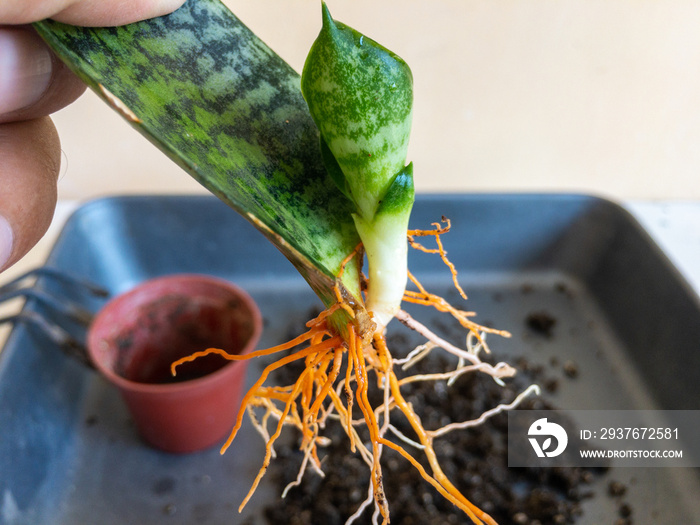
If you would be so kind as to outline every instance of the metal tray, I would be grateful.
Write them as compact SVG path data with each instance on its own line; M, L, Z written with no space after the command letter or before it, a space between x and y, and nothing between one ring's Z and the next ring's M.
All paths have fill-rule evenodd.
M700 409L700 301L642 228L620 207L598 198L572 195L420 196L412 219L413 227L427 227L444 215L452 220L453 231L443 239L469 296L468 307L479 312L478 319L511 331L515 337L492 342L495 352L547 364L554 355L561 362L575 359L579 375L572 381L559 372L561 387L548 397L565 409ZM55 350L42 335L20 325L12 332L0 359L0 524L261 523L261 507L280 495L264 484L241 516L235 511L259 467L264 444L247 424L231 450L221 457L216 449L179 457L151 450L139 440L118 394L98 376ZM260 305L266 324L261 347L286 339L291 326L299 326L318 301L290 264L255 230L231 210L212 197L129 197L98 200L83 206L69 219L46 264L102 284L116 294L149 277L178 272L201 272L233 280L249 291ZM640 523L696 523L699 512L693 497L699 493L697 469L636 469L614 472L615 479L633 484L628 498ZM450 276L435 258L413 252L409 266L420 279L439 293L450 293ZM604 494L585 504L581 524L614 522L616 508L605 495L604 479L596 492ZM34 286L96 310L101 303L50 279L40 279ZM525 318L534 311L548 311L558 319L550 337L540 337L527 328ZM250 366L248 378L254 378L258 363ZM24 308L42 310L31 299Z

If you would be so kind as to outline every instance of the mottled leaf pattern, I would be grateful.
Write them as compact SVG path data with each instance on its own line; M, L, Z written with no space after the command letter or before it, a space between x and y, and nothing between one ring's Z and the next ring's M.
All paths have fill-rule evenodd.
M405 166L412 119L413 81L410 68L399 56L354 29L332 19L325 2L323 8L323 26L309 53L304 66L301 89L325 143L345 177L344 184L340 184L338 175L333 177L342 189L350 194L364 220L371 220L394 178Z

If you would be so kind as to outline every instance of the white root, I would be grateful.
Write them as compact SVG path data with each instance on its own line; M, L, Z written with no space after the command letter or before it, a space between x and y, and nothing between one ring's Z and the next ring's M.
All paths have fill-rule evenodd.
M374 500L374 493L372 484L370 481L368 490L368 494L366 498L358 508L348 519L345 523L345 525L350 525L362 515L364 511Z
M495 367L487 363L483 363L458 367L457 369L450 372L414 375L400 380L400 385L421 381L432 381L447 380L449 385L449 381L455 380L463 374L474 371L481 371L491 375L493 371L497 371L506 366L510 366L503 363L498 363Z
M483 423L491 417L506 410L510 410L516 407L527 397L532 394L539 395L541 390L537 384L533 384L517 396L514 401L508 404L501 404L485 412L478 419L456 423L452 423L434 431L427 431L428 435L434 438L442 436L454 430L467 428L479 425Z
M269 442L270 436L266 426L266 424L261 424L255 415L253 406L249 405L247 408L247 413L251 422L253 426L263 439L265 443ZM266 421L272 411L268 408L264 416L264 420ZM271 457L276 459L276 452L273 447L271 450Z
M480 365L484 364L479 357L468 350L463 350L455 346L432 332L424 325L414 319L405 310L400 310L395 317L406 326L420 334L431 342L449 353L468 361L474 365ZM504 384L500 379L514 376L516 372L515 368L506 363L501 362L494 366L489 364L483 367L483 371L493 377L500 386Z
M304 457L295 481L289 483L285 488L282 493L281 497L284 499L290 489L296 486L300 485L307 467L311 454L311 448L309 447L304 455ZM317 472L322 478L325 477L325 473L321 470L317 468Z
M448 387L453 386L456 381L458 377L458 374L454 374L448 379L447 384ZM461 356L458 360L457 366L456 370L460 370L466 367L464 365L464 360Z
M407 370L419 362L429 354L437 345L429 341L418 346L407 355L406 358L400 359L395 359L394 362L402 365L402 370Z
M466 342L468 351L478 357L479 351L484 350L487 354L491 353L489 348L486 344L487 333L482 331L478 338L475 332L470 330L467 335Z
M389 425L389 429L391 430L393 434L397 436L397 438L405 443L410 445L413 447L421 450L426 449L424 445L409 438L393 425Z

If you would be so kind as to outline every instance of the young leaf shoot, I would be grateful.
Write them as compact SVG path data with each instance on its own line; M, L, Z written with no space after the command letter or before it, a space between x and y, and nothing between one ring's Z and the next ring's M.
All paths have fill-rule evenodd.
M368 259L369 281L366 297L366 305L381 332L398 311L407 281L407 245L406 232L414 198L413 174L412 165L405 166L412 118L413 82L410 68L400 57L352 28L333 20L324 2L322 28L308 55L303 69L301 87L312 116L320 131L321 149L325 165L338 187L353 203L354 211L352 216Z

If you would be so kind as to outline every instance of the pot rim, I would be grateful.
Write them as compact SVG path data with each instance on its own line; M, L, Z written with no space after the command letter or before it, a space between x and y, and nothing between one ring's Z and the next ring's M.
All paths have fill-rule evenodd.
M225 279L204 274L192 273L177 273L144 280L125 292L114 297L100 309L90 326L87 335L87 352L90 360L98 371L111 382L123 390L137 393L173 393L196 389L209 385L213 385L225 379L234 372L238 366L247 364L247 360L230 361L215 371L198 378L172 383L142 383L125 378L115 372L95 357L96 348L100 343L96 338L96 328L104 317L117 305L142 291L146 287L171 282L185 282L204 283L226 289L240 298L245 304L250 313L253 329L252 333L247 343L236 355L246 355L253 351L259 340L262 333L263 323L261 312L253 298L241 287Z

